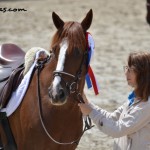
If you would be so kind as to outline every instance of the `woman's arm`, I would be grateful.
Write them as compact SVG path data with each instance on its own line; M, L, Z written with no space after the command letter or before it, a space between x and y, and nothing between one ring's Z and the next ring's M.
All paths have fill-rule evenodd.
M113 112L109 112L91 103L88 105L91 105L92 110L96 110L98 112L103 115L103 117L111 119L115 121L116 121L120 118L120 114L122 113L124 105L126 105L126 103L118 108Z
M122 119L120 119L117 121L114 120L109 117L106 116L108 115L104 115L103 111L95 110L97 109L92 109L92 110L89 115L90 117L100 130L106 134L115 138L116 138L131 134L137 131L142 128L149 122L150 122L150 104L147 102L142 102L142 103L136 106L128 113L122 114L123 115Z
M85 95L84 93L83 96L82 94L85 104L78 104L84 116L85 115L89 115L92 110L96 110L98 112L102 115L106 117L107 118L112 119L116 121L119 119L121 113L122 113L124 105L127 105L127 103L126 103L120 107L112 113L109 112L91 103L90 104L88 100Z

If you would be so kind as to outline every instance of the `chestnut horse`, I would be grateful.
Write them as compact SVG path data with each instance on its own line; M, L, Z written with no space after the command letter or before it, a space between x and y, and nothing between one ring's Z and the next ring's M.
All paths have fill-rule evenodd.
M146 18L148 24L150 25L150 0L147 0L147 7L146 5L147 9L147 13Z
M54 24L57 29L56 33L53 37L50 51L51 55L50 60L41 66L39 65L39 69L35 70L31 81L28 89L24 97L22 102L16 111L8 118L14 139L18 150L73 150L77 147L77 143L78 143L83 133L83 123L82 114L78 106L78 103L83 92L85 81L85 76L87 72L87 53L86 32L89 28L92 22L93 14L91 9L81 23L75 22L74 21L64 22L56 13L52 12L52 17ZM5 144L5 140L1 132L2 140Z

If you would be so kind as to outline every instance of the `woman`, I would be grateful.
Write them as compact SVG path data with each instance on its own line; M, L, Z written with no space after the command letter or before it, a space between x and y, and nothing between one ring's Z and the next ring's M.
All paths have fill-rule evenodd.
M81 110L84 115L89 115L89 116L101 131L108 135L113 137L117 139L115 140L114 145L114 150L150 150L150 52L134 52L129 55L128 60L128 66L124 66L126 78L129 85L133 87L133 91L129 96L129 102L125 103L115 111L112 113L107 112L107 111L97 107L92 104L88 102L88 101L84 96L85 104L79 104L79 106Z

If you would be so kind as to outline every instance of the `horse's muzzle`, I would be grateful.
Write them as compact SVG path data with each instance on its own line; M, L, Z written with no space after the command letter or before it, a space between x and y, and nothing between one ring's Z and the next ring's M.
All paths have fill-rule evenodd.
M51 103L54 105L62 105L66 103L67 96L67 92L62 88L60 87L56 87L54 90L53 86L50 86L48 90L48 93L51 100Z

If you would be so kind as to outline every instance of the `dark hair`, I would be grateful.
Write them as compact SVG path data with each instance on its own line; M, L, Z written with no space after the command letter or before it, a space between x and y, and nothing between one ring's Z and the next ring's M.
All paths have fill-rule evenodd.
M130 53L129 57L128 58L128 65L129 67L133 66L135 69L136 76L137 88L135 89L135 93L137 97L140 97L143 101L147 101L149 96L150 96L150 52L146 51L145 52L141 51L143 52L136 52Z

